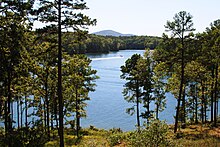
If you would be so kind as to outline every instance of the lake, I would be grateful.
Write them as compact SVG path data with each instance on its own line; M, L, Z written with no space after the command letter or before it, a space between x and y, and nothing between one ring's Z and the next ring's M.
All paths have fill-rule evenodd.
M97 70L97 75L101 78L95 81L97 85L96 90L97 91L89 93L91 100L86 103L88 103L87 109L87 118L83 118L81 122L82 127L89 127L90 125L94 126L98 128L108 129L115 128L120 128L124 131L134 130L136 123L136 115L131 116L126 113L126 109L133 105L124 100L122 93L123 87L126 81L119 78L121 74L120 67L124 64L126 60L136 53L143 55L144 51L142 50L123 50L116 52L111 52L107 54L88 54L87 56L93 60L91 64L92 68ZM170 93L166 94L167 98L167 108L163 112L159 114L161 120L166 120L166 122L170 124L174 123L174 119L173 117L175 113L176 100ZM13 103L14 111L15 111L13 120L17 121L16 103ZM31 113L33 109L28 109L28 113ZM35 118L33 117L27 119L30 121ZM0 122L0 126L4 126L3 122ZM14 122L13 126L18 126ZM24 118L23 121L24 124Z
M97 75L101 78L96 81L97 86L95 92L90 93L90 98L92 100L88 101L87 112L87 118L82 119L82 127L88 127L92 125L98 128L108 129L113 128L120 128L124 131L132 130L135 129L136 121L136 115L131 116L125 112L128 107L132 105L125 101L122 94L123 86L126 81L119 78L121 74L120 67L124 64L127 59L131 57L135 53L143 55L144 51L142 50L122 50L117 52L111 52L107 54L88 54L88 57L92 59L92 63L91 64L92 68L98 70ZM159 114L161 120L166 120L167 123L170 124L174 123L174 115L175 113L176 99L169 93L166 94L167 100L167 108L163 112Z

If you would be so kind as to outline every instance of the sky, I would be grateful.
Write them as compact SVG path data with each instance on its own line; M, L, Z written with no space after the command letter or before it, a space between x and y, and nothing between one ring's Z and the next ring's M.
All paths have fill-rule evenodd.
M175 14L181 11L185 11L190 13L193 17L194 27L196 29L195 33L200 32L204 32L207 27L209 27L212 22L220 18L220 0L85 0L89 9L83 12L92 18L97 19L97 25L95 26L89 27L89 33L91 33L103 30L113 30L121 33L128 34L140 35L157 36L161 36L166 31L164 26L168 20L172 21Z

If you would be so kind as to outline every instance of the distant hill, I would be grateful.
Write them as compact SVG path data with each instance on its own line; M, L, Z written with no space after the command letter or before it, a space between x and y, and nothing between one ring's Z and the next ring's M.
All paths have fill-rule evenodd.
M136 36L132 34L124 34L111 30L102 30L102 31L91 33L93 34L103 36L113 36L117 37L122 36Z

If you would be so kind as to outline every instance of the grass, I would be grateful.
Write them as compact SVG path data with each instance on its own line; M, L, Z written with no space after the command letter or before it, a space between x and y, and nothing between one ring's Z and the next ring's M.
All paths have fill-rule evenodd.
M129 142L127 138L127 136L132 132L123 132L119 129L103 130L105 129L98 129L94 127L89 127L91 128L83 129L81 132L81 137L79 138L76 137L73 130L69 129L65 130L65 136L64 134L65 142L65 146L70 147L108 147L112 146L119 147L125 147L129 146ZM172 130L174 128L170 127L169 136L169 138L171 138L173 145L179 147L216 147L220 146L220 127L216 128L212 128L208 126L194 125L190 125L183 129L179 129L178 133L174 134ZM59 146L59 143L58 138L54 140L46 143L45 146L48 147L54 147Z

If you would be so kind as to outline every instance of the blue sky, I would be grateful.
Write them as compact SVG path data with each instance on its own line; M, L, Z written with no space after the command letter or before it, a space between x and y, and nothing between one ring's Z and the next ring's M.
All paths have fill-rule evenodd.
M89 28L90 33L102 30L111 29L123 33L129 33L137 35L161 36L165 30L164 26L168 20L173 20L173 16L180 11L187 11L193 16L194 28L196 28L196 32L204 32L206 27L209 27L210 23L215 20L220 19L220 0L85 0L87 3L87 5L90 9L84 12L92 18L97 19L97 25Z

